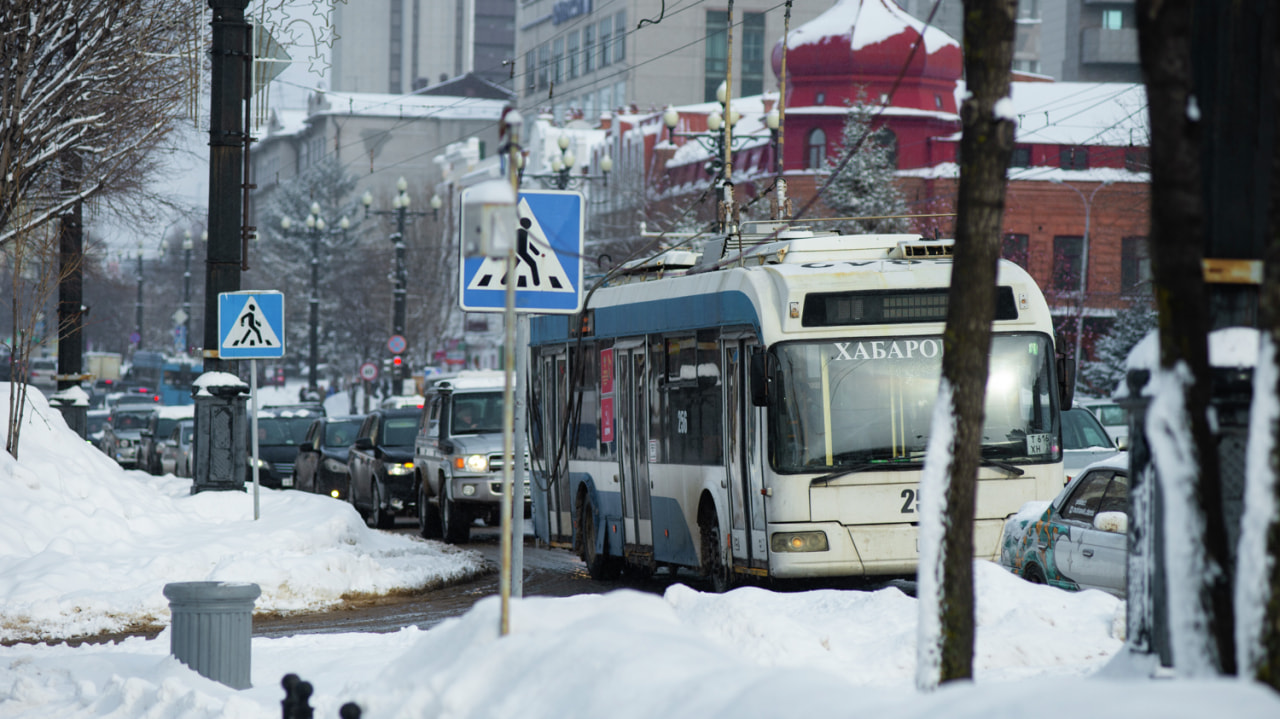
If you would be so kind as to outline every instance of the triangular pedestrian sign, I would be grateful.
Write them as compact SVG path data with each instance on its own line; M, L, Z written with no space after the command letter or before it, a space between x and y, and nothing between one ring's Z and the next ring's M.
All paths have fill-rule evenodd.
M527 199L522 198L518 206L519 220L516 241L516 259L515 278L517 291L555 292L574 293L576 289L556 254L553 250L540 223L529 207ZM505 290L507 285L506 259L487 257L466 286L468 290Z
M283 343L277 328L283 329L283 306L278 292L258 293L223 293L220 297L219 325L221 330L220 355L230 358L277 357L283 355ZM236 309L236 301L242 299L242 303Z

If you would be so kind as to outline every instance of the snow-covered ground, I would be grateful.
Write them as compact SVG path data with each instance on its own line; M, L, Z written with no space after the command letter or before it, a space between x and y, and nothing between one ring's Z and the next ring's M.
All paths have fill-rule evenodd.
M1280 717L1280 696L1251 682L1121 678L1123 603L1096 591L1076 594L1024 583L987 562L976 564L977 622L976 679L923 695L914 689L916 601L893 588L872 592L824 590L785 594L745 587L717 597L676 584L661 597L630 591L571 598L529 598L513 602L510 636L498 638L498 600L486 597L464 616L426 631L412 628L389 634L325 634L253 640L251 689L237 691L204 678L169 656L169 634L105 645L19 644L0 648L0 717L279 718L282 675L292 672L315 684L315 717L337 717L340 704L355 700L369 719L388 717L644 717L947 717L951 719L1041 716ZM124 471L69 432L56 412L33 392L18 461L0 452L0 636L7 640L58 638L168 620L164 583L194 580L252 581L262 586L259 612L322 608L348 594L373 593L449 580L478 571L479 556L433 542L368 530L346 504L289 491L262 491L262 519L253 521L251 496L234 493L189 494L189 481Z

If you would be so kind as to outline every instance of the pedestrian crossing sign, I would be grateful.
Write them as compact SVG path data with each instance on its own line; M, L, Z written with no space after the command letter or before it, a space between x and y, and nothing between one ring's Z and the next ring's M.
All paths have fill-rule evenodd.
M284 302L282 293L275 291L243 291L219 294L218 316L219 336L219 356L224 359L246 359L279 358L284 356Z
M514 277L507 278L506 258L462 257L459 292L460 309L477 312L499 312L505 310L505 298L508 279L515 282L515 311L527 313L575 314L581 310L583 277L584 197L580 192L554 191L520 191L517 204L518 224L514 243L516 258ZM460 227L466 227L468 217L461 218Z

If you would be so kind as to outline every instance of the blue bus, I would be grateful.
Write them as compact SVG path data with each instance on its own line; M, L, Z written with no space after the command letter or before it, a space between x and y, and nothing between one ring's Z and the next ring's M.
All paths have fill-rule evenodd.
M186 405L192 404L191 387L193 382L202 373L202 362L196 358L166 356L162 353L151 351L136 351L133 356L127 378L132 385L146 387L160 395L162 404L169 406Z

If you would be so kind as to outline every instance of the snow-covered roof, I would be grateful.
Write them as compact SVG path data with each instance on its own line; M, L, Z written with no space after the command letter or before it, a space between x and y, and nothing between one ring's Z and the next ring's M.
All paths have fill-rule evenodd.
M877 44L910 28L924 34L924 48L929 54L949 45L959 47L959 43L942 30L932 26L926 27L925 23L907 13L890 0L841 0L821 15L791 32L787 38L787 47L792 50L808 44L819 44L831 38L850 36L850 46L855 51L868 46Z
M163 406L158 409L158 416L164 419L185 419L194 417L194 405L183 405L179 406Z
M357 115L369 117L426 118L456 120L499 120L502 110L508 103L502 100L436 95L400 95L384 93L350 93L326 91L321 95L322 104L313 104L313 114L318 115Z
M1097 182L1150 184L1150 174L1146 172L1134 172L1119 168L1104 167L1079 170L1072 170L1048 166L1033 166L1020 168L1011 168L1008 173L1008 181L1030 182L1034 181L1053 182ZM944 162L933 166L897 171L897 175L903 177L914 177L926 179L959 179L959 164L952 162Z

